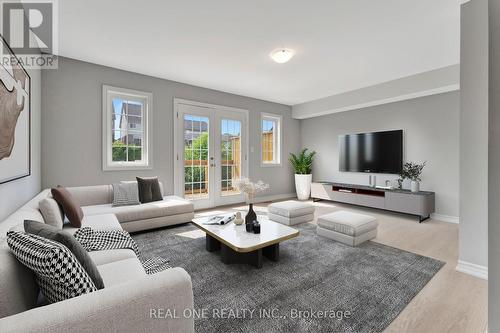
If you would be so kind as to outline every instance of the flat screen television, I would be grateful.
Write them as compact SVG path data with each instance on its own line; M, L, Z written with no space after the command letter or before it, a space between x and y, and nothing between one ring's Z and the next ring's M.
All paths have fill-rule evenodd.
M339 135L339 149L340 153L339 160L339 164L340 171L349 172L360 172L375 173L398 174L401 172L403 163L403 130L401 130L343 135Z

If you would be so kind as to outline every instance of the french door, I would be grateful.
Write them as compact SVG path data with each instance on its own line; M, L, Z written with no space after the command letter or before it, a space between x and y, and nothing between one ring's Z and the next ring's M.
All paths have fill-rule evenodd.
M247 152L247 113L243 110L179 100L175 100L175 131L175 190L176 194L193 201L196 209L200 209L235 203L244 201L244 195L235 188L233 183L236 179L248 177Z

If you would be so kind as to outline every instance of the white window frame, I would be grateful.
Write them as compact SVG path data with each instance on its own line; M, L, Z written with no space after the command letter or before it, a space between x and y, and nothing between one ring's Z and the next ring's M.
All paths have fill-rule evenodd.
M260 129L260 158L262 167L278 167L282 166L282 155L281 157L282 149L282 116L280 115L261 112ZM276 122L277 126L274 130L274 135L273 139L275 138L277 140L273 140L273 150L274 161L268 162L263 161L262 143L263 133L263 120L270 120Z
M129 170L139 170L152 169L152 129L153 97L152 93L122 88L107 85L103 85L102 90L102 158L104 171ZM139 100L144 102L143 126L142 151L143 157L141 161L136 161L132 162L124 161L117 162L112 160L112 116L113 112L112 105L112 99L116 97L131 100Z

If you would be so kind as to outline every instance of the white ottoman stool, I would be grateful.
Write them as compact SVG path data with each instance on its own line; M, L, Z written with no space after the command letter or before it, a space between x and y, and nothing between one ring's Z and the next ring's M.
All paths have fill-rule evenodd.
M314 218L314 212L315 208L312 204L308 202L303 202L291 200L281 202L273 203L268 206L268 215L269 219L282 224L289 225L295 225L300 223L312 221Z
M339 211L320 216L317 222L317 234L351 246L356 246L368 240L375 238L377 234L378 223L375 217L346 211Z

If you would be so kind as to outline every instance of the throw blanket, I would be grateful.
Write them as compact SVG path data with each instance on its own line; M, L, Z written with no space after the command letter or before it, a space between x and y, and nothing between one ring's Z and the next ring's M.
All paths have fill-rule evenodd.
M170 268L169 261L159 257L154 257L147 260L142 259L136 243L132 238L129 233L123 230L94 230L89 227L84 227L77 230L74 235L77 241L88 251L93 251L115 249L129 249L133 250L143 266L147 274L153 274L164 270Z

